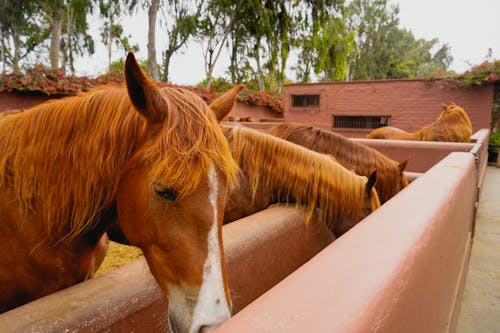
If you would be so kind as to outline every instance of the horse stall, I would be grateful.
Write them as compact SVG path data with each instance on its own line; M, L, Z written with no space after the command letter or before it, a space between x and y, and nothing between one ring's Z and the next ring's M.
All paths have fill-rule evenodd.
M348 232L336 240L326 228L313 221L305 225L302 210L277 205L224 226L223 234L229 281L235 316L219 327L218 332L453 332L461 297L470 248L476 206L486 167L489 130L484 129L475 133L470 143L457 144L447 143L356 139L398 161L409 160L407 168L411 184ZM24 305L0 315L1 332L140 332L167 331L167 302L142 258L116 270Z

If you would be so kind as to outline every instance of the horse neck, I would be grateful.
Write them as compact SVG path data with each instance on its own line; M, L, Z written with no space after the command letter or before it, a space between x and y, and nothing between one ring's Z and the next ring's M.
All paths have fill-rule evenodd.
M395 186L398 182L399 170L398 163L394 161L372 148L359 144L339 135L321 130L317 135L313 135L312 130L308 130L309 134L302 132L297 135L290 134L288 140L314 150L321 153L331 154L341 164L348 169L354 171L356 174L368 177L375 171L377 171L377 181L375 186L382 201L387 201L390 195L396 191Z
M253 193L260 192L266 199L268 204L272 204L272 199L306 205L306 215L308 219L312 216L316 207L320 209L324 221L334 221L345 216L356 216L362 208L365 191L365 178L356 175L326 156L268 135L244 128L232 128L226 131L235 159L239 164L243 174L247 177Z
M144 127L123 94L113 89L42 104L22 113L4 118L0 123L0 182L12 186L23 213L36 211L46 225L49 233L56 229L59 233L70 229L72 234L79 234L97 220L101 211L113 203L121 173L130 157L137 148L139 139L144 136Z

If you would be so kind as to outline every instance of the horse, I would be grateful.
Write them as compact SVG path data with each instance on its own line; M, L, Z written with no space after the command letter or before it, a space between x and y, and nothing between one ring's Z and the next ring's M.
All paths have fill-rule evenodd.
M181 88L159 88L139 67L133 53L128 53L124 69L125 87L101 87L79 95L45 103L3 118L0 122L0 270L0 312L5 311L89 278L94 274L105 252L106 230L114 224L120 229L129 242L142 250L153 275L169 300L168 325L173 333L198 332L213 329L231 316L231 302L228 289L221 234L223 214L227 195L236 182L238 169L219 123L232 109L240 86L235 87L208 106L198 95Z
M447 105L443 103L441 105L444 110L434 122L425 126L416 132L409 133L401 130L395 131L391 134L387 134L388 137L381 137L383 132L383 128L377 129L371 132L368 136L368 138L385 138L393 140L404 140L427 141L454 142L470 142L470 138L472 134L472 124L466 112L459 106L454 103Z
M390 159L376 150L329 131L312 126L298 123L285 123L268 128L265 132L275 136L305 147L318 152L331 155L341 164L348 169L359 175L369 177L371 173L375 170L377 171L377 180L375 184L376 189L382 204L387 201L408 185L408 180L403 171L407 165L407 161L400 163Z
M372 139L389 139L395 135L398 134L402 134L409 133L405 131L396 127L389 126L385 126L372 130L367 136L367 138Z
M314 214L338 237L380 206L380 200L374 187L377 177L376 172L367 177L357 175L343 167L329 155L321 154L284 140L249 128L237 126L222 126L234 158L240 167L239 184L229 196L224 215L224 224L252 214L276 203L292 203L305 209L307 223Z

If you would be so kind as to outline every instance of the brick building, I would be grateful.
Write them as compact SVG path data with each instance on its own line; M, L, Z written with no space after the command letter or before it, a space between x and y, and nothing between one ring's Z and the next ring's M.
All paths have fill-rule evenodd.
M447 103L454 102L464 108L471 120L474 132L481 128L490 128L493 96L493 85L487 85L479 87L459 87L446 81L432 81L420 79L406 79L404 80L387 80L317 83L301 83L286 85L284 91L284 118L286 122L299 122L311 124L322 128L329 129L349 137L364 137L375 128L388 125L400 128L407 131L415 131L437 119L442 110L441 103Z

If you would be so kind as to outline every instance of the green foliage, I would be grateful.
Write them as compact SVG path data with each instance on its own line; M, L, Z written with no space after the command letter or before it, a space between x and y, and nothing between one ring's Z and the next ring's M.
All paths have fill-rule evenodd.
M439 79L456 84L460 86L479 86L490 83L495 83L499 82L500 74L500 60L493 60L489 61L487 60L478 65L474 65L468 70L462 74L458 74L449 71L445 71L441 68L437 68L428 78L430 80L434 80Z
M485 61L479 65L473 66L461 76L461 80L464 85L471 86L478 86L489 83L493 83L498 81L500 76L500 60L495 60L491 61Z
M500 148L500 131L496 131L498 132L493 132L490 136L489 141L489 145L498 148Z
M223 93L227 91L233 87L234 85L232 84L226 79L222 77L212 78L210 88L217 93ZM204 80L195 85L200 88L205 87L207 82L205 78Z
M437 39L427 40L415 38L411 31L399 28L399 7L389 5L387 0L353 0L347 8L349 14L347 21L350 30L356 32L357 54L350 59L350 78L354 80L389 79L424 77L439 67L446 70L451 62L450 47L446 44L442 45L433 55L431 51L438 43Z

